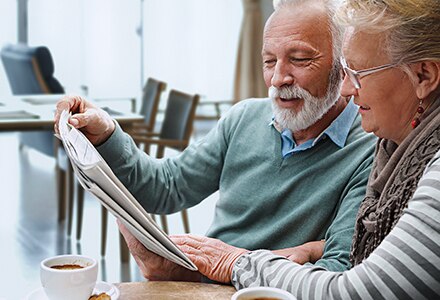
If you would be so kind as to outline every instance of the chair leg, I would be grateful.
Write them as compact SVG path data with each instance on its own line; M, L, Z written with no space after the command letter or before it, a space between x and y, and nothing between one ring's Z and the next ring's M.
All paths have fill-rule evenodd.
M107 231L108 218L108 214L107 211L104 206L101 206L101 255L105 257L106 251Z
M73 212L74 192L74 176L72 167L69 162L68 164L67 175L66 174L67 182L67 192L68 190L67 197L68 208L67 225L67 232L68 236L71 236L73 219Z
M181 211L182 223L183 221L184 230L186 234L190 233L190 230L188 217L188 213L186 209L184 209Z
M161 145L158 145L157 147L156 158L162 158L164 157L165 147Z
M144 145L144 152L148 155L150 154L151 146L151 144L147 143L145 144Z
M66 191L65 186L66 188L65 180L66 182L66 174L64 170L62 170L57 164L56 169L57 188L58 198L58 221L61 222L65 220L66 216L66 199L65 195Z
M123 238L122 234L119 233L120 247L120 256L121 262L125 263L129 262L129 250L124 238Z
M77 229L76 236L77 240L80 240L81 239L82 229L83 218L84 204L84 190L80 184L78 182L77 187Z
M168 228L167 220L166 215L160 215L161 224L162 224L163 231L167 234L169 233Z

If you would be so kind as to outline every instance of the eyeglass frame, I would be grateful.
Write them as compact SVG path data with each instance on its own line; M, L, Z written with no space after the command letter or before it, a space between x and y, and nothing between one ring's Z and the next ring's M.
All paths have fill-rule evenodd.
M340 62L344 71L344 74L349 77L350 80L356 89L360 89L361 87L360 79L371 74L391 68L395 67L399 65L399 63L392 63L370 68L357 71L350 68L349 68L347 63L344 57L340 57Z

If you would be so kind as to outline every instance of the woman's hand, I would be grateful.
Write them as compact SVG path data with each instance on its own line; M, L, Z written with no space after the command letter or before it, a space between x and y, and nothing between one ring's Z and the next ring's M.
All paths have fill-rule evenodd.
M231 279L232 271L234 265L237 259L249 250L234 247L216 239L205 237L190 235L175 235L170 237L179 247L194 263L198 268L200 273L201 273L210 279L218 282L229 283Z
M271 251L275 254L286 257L288 259L294 262L301 264L308 263L306 262L314 263L322 257L325 244L325 240L320 240L322 241L317 241L309 242L299 246L295 247L277 250Z
M59 133L58 124L60 116L63 110L65 110L72 113L69 123L76 128L80 129L82 131L92 144L96 146L101 144L107 140L113 132L115 128L115 125L112 119L106 112L79 96L65 96L56 104L55 120L55 124L54 128L56 133Z
M147 250L128 230L119 220L118 222L119 229L125 240L131 253L145 278L154 281L168 281L172 280L177 281L200 281L200 273L191 271L170 261Z

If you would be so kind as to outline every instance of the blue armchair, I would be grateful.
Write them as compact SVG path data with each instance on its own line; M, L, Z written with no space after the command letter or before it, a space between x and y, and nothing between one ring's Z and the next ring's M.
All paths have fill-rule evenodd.
M64 90L58 80L53 76L54 72L54 63L50 52L48 48L43 46L31 47L21 44L10 44L3 47L0 54L3 64L11 89L13 95L51 94L64 94ZM54 148L53 133L45 131L36 131L34 132L21 132L19 138L20 142L20 146L26 145L50 156L54 156Z

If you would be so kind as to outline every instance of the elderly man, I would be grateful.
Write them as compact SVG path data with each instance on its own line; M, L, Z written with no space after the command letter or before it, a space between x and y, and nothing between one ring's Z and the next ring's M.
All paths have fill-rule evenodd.
M362 131L356 105L339 97L341 78L339 61L342 33L332 19L334 4L324 0L296 1L279 1L265 28L262 55L264 62L264 77L269 90L270 99L248 99L234 106L207 136L184 151L180 156L159 161L138 150L129 136L103 112L79 97L66 97L57 104L57 116L64 109L72 111L71 124L81 129L95 145L119 178L129 189L148 212L162 214L171 213L194 206L216 191L220 191L213 222L206 235L235 246L247 249L267 248L272 250L294 247L277 252L301 263L311 262L330 270L341 271L350 267L349 254L356 212L364 195L372 158L374 138ZM149 252L121 226L130 249L146 278L161 280L200 280L200 275L186 270Z

